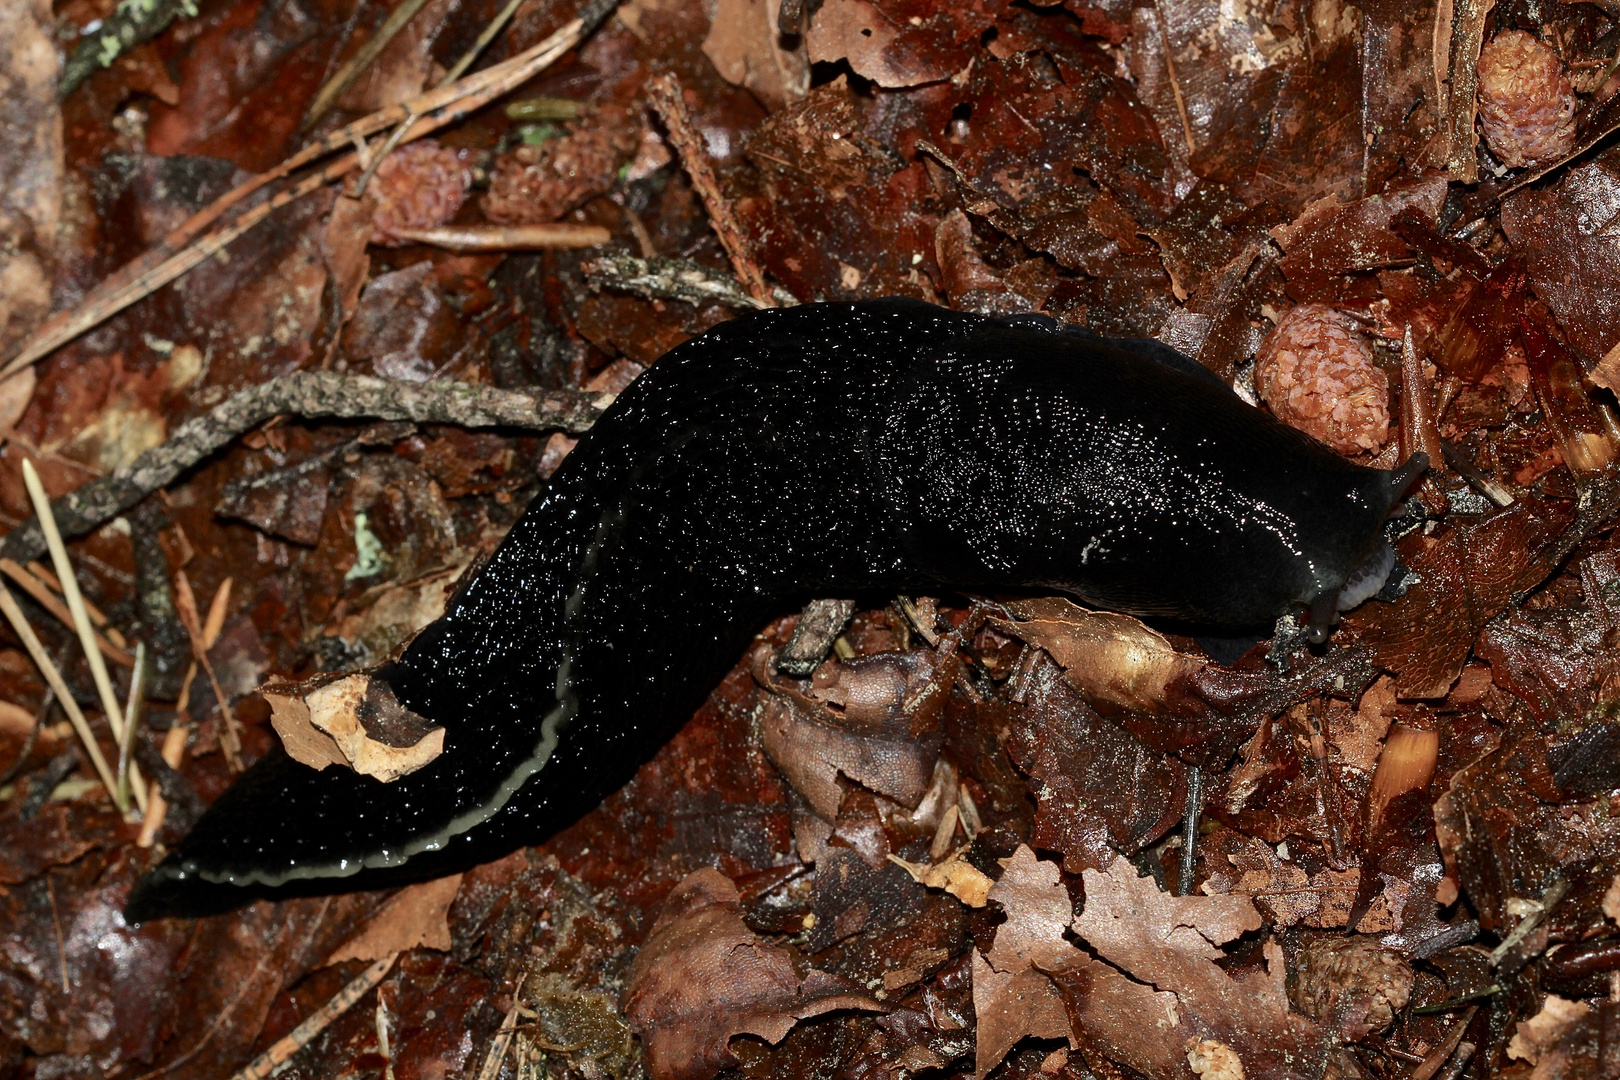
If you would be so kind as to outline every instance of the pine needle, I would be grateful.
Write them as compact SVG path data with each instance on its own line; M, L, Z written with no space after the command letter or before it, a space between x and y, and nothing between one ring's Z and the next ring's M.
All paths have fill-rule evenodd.
M56 666L49 656L10 592L0 583L0 609L51 688L80 738L98 776L121 813L129 811L127 801L120 802L117 782L90 729L87 721L70 692Z
M46 540L64 596L100 698L101 703L115 739L122 745L125 737L124 717L78 585L47 496L31 460L24 458L22 464L23 478ZM147 801L145 786L137 766L130 766L130 777L138 806L144 812Z

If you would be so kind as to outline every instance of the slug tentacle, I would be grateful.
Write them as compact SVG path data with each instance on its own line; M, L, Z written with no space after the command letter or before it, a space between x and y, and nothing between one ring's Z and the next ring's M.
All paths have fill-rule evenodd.
M319 773L276 752L251 769L130 897L128 919L223 910L258 895L373 887L447 874L551 836L623 784L689 716L766 620L809 597L956 587L1061 589L1096 605L1234 635L1261 629L1308 601L1322 633L1419 459L1393 474L1359 467L1247 404L1190 359L1156 342L1097 338L1041 316L998 320L899 299L761 311L719 326L662 357L596 422L479 574L393 663L375 671L403 706L446 729L443 755L390 785L335 767Z

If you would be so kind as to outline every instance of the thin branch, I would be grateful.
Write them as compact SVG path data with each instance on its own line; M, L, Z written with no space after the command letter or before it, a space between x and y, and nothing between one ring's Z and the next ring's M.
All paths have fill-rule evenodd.
M382 981L398 957L397 952L375 961L332 999L235 1075L231 1080L266 1080L296 1053Z
M51 503L63 535L78 536L98 528L230 442L277 415L317 418L404 420L475 427L510 427L524 430L584 432L613 399L613 394L505 390L462 382L440 381L424 383L321 372L302 372L283 376L240 392L203 415L182 424L166 442L146 452L125 468L86 484ZM0 553L21 562L35 557L46 548L37 519L30 519L11 532L0 546Z
M703 201L713 228L727 254L740 281L759 307L775 307L776 302L753 255L750 245L721 190L709 159L703 138L696 128L684 101L682 86L674 74L666 72L649 80L646 88L650 101L659 114L693 186Z
M741 289L734 279L690 261L662 258L640 258L623 253L609 253L594 258L582 265L582 269L593 289L608 288L628 292L646 299L682 301L695 304L714 302L733 308L752 309L767 307ZM772 292L777 306L794 306L798 301L784 289L776 288Z

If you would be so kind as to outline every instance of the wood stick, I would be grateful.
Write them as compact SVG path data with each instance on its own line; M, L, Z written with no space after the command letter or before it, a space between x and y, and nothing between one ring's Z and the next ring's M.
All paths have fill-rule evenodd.
M648 96L663 121L684 168L705 205L712 226L728 256L739 279L755 302L762 307L776 307L774 298L752 253L751 247L722 192L708 157L704 142L685 105L682 86L673 73L666 72L651 79L647 85Z
M333 998L235 1075L231 1080L266 1080L296 1053L382 981L398 957L397 951L371 964Z
M423 383L325 372L301 372L279 377L242 391L207 412L184 423L165 441L122 469L89 482L51 503L61 531L77 536L105 524L239 436L280 414L311 418L340 417L458 424L467 427L511 427L526 430L585 431L613 400L612 394L563 391L512 391L446 380ZM0 552L20 562L35 557L47 548L37 519L28 520L5 536Z

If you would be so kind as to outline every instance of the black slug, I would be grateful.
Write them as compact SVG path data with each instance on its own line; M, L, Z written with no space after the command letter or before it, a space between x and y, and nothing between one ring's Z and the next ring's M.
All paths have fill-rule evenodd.
M947 588L1059 590L1097 606L1220 633L1265 630L1279 615L1307 608L1320 639L1349 580L1388 573L1379 527L1424 461L1393 473L1361 467L1249 405L1193 361L1156 341L1103 339L1038 316L991 318L890 298L762 311L728 322L673 350L626 390L581 441L485 567L380 676L403 705L447 729L442 756L391 784L338 768L315 771L276 751L244 774L165 861L138 883L125 912L129 920L226 910L259 895L330 892L420 880L483 863L554 834L620 786L684 722L765 621L807 597Z

